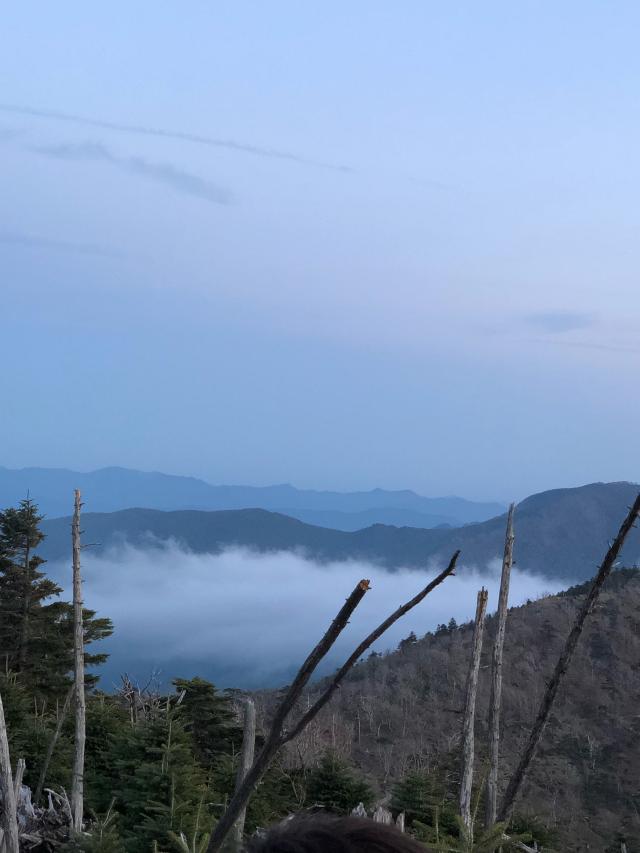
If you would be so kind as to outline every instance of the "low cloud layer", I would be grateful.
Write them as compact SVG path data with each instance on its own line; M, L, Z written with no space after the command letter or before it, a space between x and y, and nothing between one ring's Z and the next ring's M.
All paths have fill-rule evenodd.
M231 195L229 191L197 175L185 171L169 163L154 163L138 156L118 156L101 143L85 142L78 144L63 144L34 147L32 150L39 154L50 158L73 162L84 162L89 161L105 163L129 174L145 178L169 187L176 191L214 203L225 205L231 203Z
M115 635L107 644L111 657L103 678L104 688L110 688L125 670L143 680L155 669L163 682L177 676L203 675L224 686L248 687L267 686L286 682L326 628L359 579L370 578L372 586L321 672L333 670L372 628L425 585L440 567L425 572L403 571L392 574L371 565L354 562L320 565L291 553L262 555L234 549L219 555L192 554L172 543L142 551L127 545L100 556L84 555L85 604L114 619ZM489 611L495 609L499 576L498 560L483 573L463 568L395 626L376 644L379 651L394 647L413 630L419 636L454 617L459 623L474 617L476 592L482 584L489 588ZM512 605L561 588L566 584L513 571L511 598ZM67 567L51 566L59 578L70 573Z

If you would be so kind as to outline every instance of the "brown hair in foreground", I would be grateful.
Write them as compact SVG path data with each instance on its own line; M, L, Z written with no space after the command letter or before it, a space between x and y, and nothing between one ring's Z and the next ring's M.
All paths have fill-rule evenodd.
M325 814L290 818L273 826L263 834L252 839L247 846L247 853L364 853L369 850L373 853L425 853L425 847L393 826L384 825L368 819L352 817L332 817Z

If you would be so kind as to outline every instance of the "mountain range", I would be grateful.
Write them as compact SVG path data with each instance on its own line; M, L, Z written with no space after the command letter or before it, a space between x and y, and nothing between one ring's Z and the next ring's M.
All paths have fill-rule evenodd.
M310 525L282 514L259 509L248 509L211 512L187 510L166 512L149 509L128 509L110 513L84 513L83 518L84 541L98 551L125 541L140 547L147 547L153 542L175 540L184 547L197 553L218 553L229 547L242 547L261 552L296 551L318 561L364 560L394 570L402 567L415 568L446 561L454 550L462 549L461 566L482 569L502 554L505 523L504 514L486 521L455 528L425 529L377 524L350 533ZM516 511L517 569L569 581L588 579L593 575L610 539L615 533L638 490L638 485L620 482L592 484L576 488L551 490L530 496L518 505ZM42 527L47 537L40 551L49 560L65 559L69 555L70 521L69 517L45 520ZM634 530L629 537L623 557L626 565L634 565L640 558L640 531Z
M311 524L349 531L379 523L431 528L443 525L454 526L488 519L502 512L505 506L495 502L476 502L453 496L428 498L409 490L392 491L381 489L358 492L302 490L288 484L261 487L213 485L197 478L111 467L85 473L63 469L35 468L11 469L0 467L0 507L14 505L28 493L48 517L68 515L74 489L81 489L87 509L96 512L108 512L137 507L161 510L223 510L257 508L278 512Z

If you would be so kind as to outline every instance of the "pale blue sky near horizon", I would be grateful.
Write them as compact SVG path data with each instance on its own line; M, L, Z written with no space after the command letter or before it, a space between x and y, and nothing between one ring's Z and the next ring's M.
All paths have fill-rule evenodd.
M262 484L287 481L303 487L349 490L376 486L507 501L542 489L601 480L640 480L637 448L639 343L640 195L640 6L631 2L380 2L278 2L43 4L27 1L4 8L0 56L0 293L3 414L0 419L0 465L87 469L115 465L199 476L213 482Z

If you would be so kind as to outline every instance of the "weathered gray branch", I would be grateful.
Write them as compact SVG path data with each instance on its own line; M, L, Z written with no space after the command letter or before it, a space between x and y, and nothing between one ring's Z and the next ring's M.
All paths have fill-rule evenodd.
M16 800L14 780L12 774L6 724L2 700L0 696L0 792L2 803L2 828L4 832L4 850L8 853L19 853L19 843Z
M211 834L206 853L214 853L219 850L242 810L246 805L253 790L264 774L282 744L281 740L283 725L288 715L295 705L303 689L319 663L331 648L340 634L346 626L350 617L369 589L369 580L361 580L350 595L325 634L304 662L277 710L269 732L262 747L251 768L242 782L237 788L226 809Z
M71 806L74 830L79 833L82 829L83 815L84 763L86 732L86 720L84 674L84 647L82 586L80 561L81 545L80 522L81 498L80 491L75 489L74 510L72 526L73 574L74 661L75 736L71 796Z
M610 574L627 537L640 514L640 493L634 502L606 554L568 636L552 677L547 686L533 727L519 763L508 785L500 811L500 821L510 821L516 800L523 784L545 728L560 685L570 664L586 620L592 610L606 580Z
M498 607L496 618L497 623L492 655L492 680L489 715L489 771L487 780L485 825L488 830L495 824L497 816L497 797L499 762L500 719L501 707L503 652L507 617L510 576L513 560L514 530L514 503L509 506L505 539Z
M240 787L251 767L254 760L254 756L256 729L256 712L255 705L252 699L247 697L245 701L243 735L242 746L236 781L236 788ZM236 847L240 848L242 844L246 814L246 802L240 812L233 828L233 836Z
M318 701L306 712L296 726L285 732L284 724L319 662L324 657L346 625L349 618L369 587L369 582L363 580L358 584L323 638L306 660L277 710L263 746L246 776L235 792L225 811L212 831L206 853L215 853L220 849L238 817L280 748L302 731L329 699L344 677L367 649L398 619L416 605L449 575L453 574L459 552L455 553L448 567L420 593L396 611L364 640L340 669Z
M465 706L463 719L462 742L462 764L460 794L460 814L468 832L469 840L473 837L473 830L471 812L471 803L475 750L475 711L479 671L488 594L487 590L483 587L478 593L472 645L472 652L467 681Z
M287 732L283 744L297 737L308 724L329 701L348 672L371 646L378 639L399 619L416 606L449 576L454 574L457 560L461 551L456 551L452 557L447 567L418 594L399 608L385 620L364 639L330 681L328 686L324 692L302 717L293 729Z

